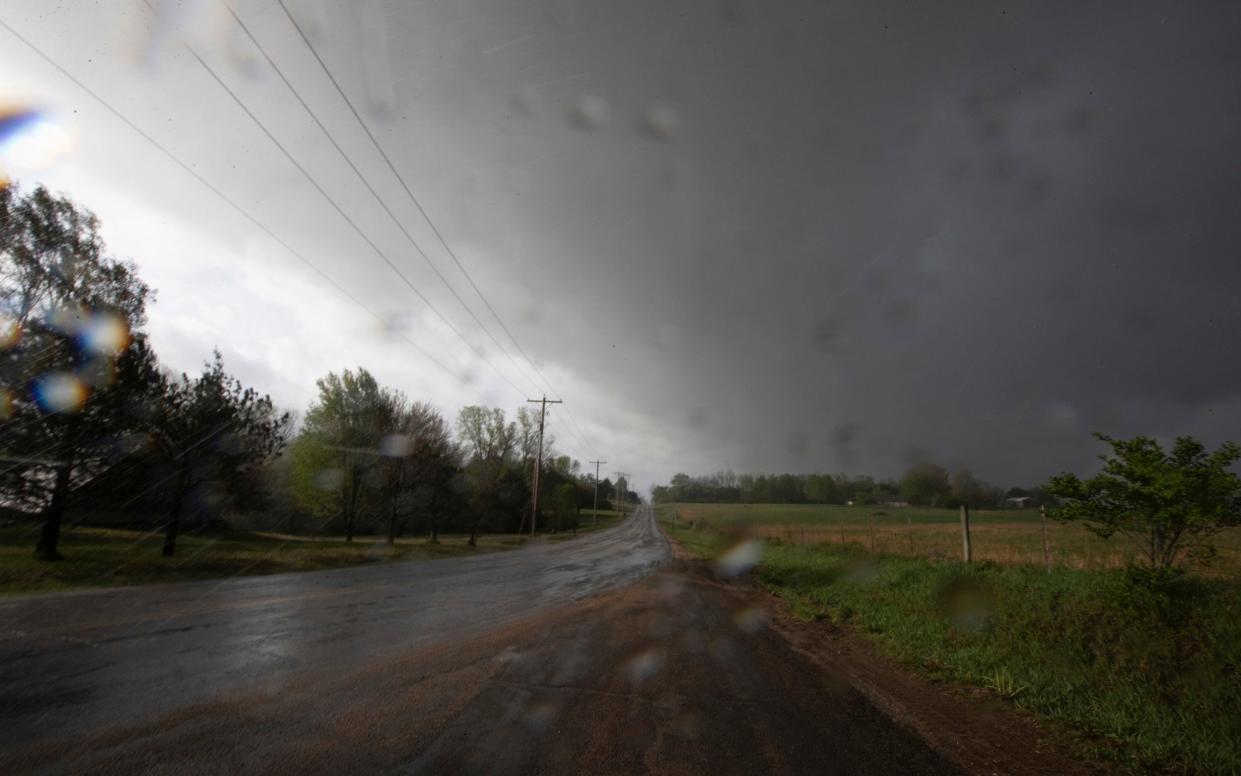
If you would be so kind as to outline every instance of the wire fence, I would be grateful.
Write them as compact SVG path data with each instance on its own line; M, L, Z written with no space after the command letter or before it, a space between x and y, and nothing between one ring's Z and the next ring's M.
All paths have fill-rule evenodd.
M678 524L688 528L756 538L791 545L842 547L879 554L953 562L963 558L962 528L955 511L937 510L941 515L929 516L930 510L895 508L876 510L832 510L815 520L812 515L795 515L795 522L776 519L739 519L732 515L712 515L710 508L692 507L673 511ZM970 539L972 560L1076 569L1110 569L1143 562L1142 548L1120 535L1104 540L1079 525L1041 518L1036 510L996 510L971 514ZM1207 542L1188 545L1183 558L1193 572L1212 577L1241 580L1241 527L1222 531Z

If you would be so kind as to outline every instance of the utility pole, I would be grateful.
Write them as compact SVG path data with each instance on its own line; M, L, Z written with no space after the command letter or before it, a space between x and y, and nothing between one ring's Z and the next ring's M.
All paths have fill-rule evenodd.
M608 462L596 460L588 462L596 465L596 475L594 483L594 501L592 509L592 528L596 526L597 518L598 488L599 484L599 466Z
M548 400L545 395L540 399L530 399L527 403L540 403L540 416L538 448L533 473L533 486L531 524L531 536L534 537L536 529L537 514L539 501L539 485L546 410L546 404L552 404L563 403L562 400Z
M615 476L617 476L617 489L620 493L620 512L622 519L624 516L624 510L625 506L626 492L628 489L628 473L622 472L614 472ZM625 481L625 486L622 490L620 483L623 478Z

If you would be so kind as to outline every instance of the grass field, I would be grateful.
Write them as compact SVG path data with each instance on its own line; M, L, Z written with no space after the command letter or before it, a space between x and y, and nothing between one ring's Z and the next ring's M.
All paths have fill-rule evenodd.
M876 553L947 560L961 559L962 550L959 513L955 510L908 507L894 508L826 505L671 504L681 521L726 532L742 532L795 544L850 544ZM1140 549L1120 535L1105 541L1078 526L1048 520L1044 527L1036 510L971 511L971 546L975 560L1044 565L1043 532L1046 528L1048 555L1054 567L1094 569L1123 567L1135 558ZM1206 575L1241 579L1241 529L1229 529L1213 539L1218 555L1209 563L1191 562L1193 569Z
M868 553L858 541L812 545L781 541L767 541L753 577L808 619L827 618L850 625L874 638L885 651L920 672L985 688L1080 733L1091 753L1145 772L1241 773L1241 584L1189 575L1170 585L1152 586L1124 570L1060 568L1049 574L1038 566L950 562ZM737 517L721 531L685 523L686 508L661 507L663 528L693 553L715 559L737 544L736 521L770 527L769 517ZM813 513L801 511L802 524L814 527ZM926 514L924 525L934 525L935 514Z
M511 549L522 546L528 538L509 534L480 534L477 547L468 547L468 534L441 534L438 544L432 544L423 537L398 539L391 547L382 536L361 536L348 543L341 537L305 537L266 532L215 533L206 535L182 534L178 539L176 556L167 559L161 556L163 533L108 528L76 527L63 531L59 547L64 560L51 563L33 557L38 528L34 523L0 527L0 595L68 590L77 588L133 585L314 570L402 560L435 559ZM578 536L617 525L622 518L619 512L600 509L597 527L591 529L589 512L582 513ZM545 540L557 542L574 539L574 533L544 534Z

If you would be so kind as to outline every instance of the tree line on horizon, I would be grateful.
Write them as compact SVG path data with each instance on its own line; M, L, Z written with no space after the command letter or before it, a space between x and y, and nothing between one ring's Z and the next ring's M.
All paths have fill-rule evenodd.
M522 406L510 421L499 408L468 406L450 423L437 408L379 384L365 368L330 373L317 382L318 394L299 424L269 398L228 373L217 350L198 374L176 374L161 365L143 329L152 292L131 264L108 255L94 214L40 186L25 194L13 186L0 188L0 522L37 522L36 555L58 559L61 529L68 524L99 524L163 530L163 554L174 555L179 532L191 528L246 528L322 534L385 534L390 542L407 533L424 532L434 541L446 530L468 533L472 545L480 532L528 530L538 418ZM540 526L562 531L576 526L578 509L590 506L595 484L573 459L556 453L551 438L545 440L540 482ZM603 480L598 488L602 508L620 491L636 502L626 483Z
M658 503L678 502L701 503L768 503L886 505L901 503L919 506L955 508L963 504L975 508L1002 508L1010 498L1026 497L1029 507L1051 504L1053 500L1043 488L1000 488L977 478L969 469L961 468L952 472L932 462L921 462L908 468L900 479L878 479L865 475L812 473L756 474L736 473L731 470L696 476L679 473L673 476L667 485L654 486L651 498Z

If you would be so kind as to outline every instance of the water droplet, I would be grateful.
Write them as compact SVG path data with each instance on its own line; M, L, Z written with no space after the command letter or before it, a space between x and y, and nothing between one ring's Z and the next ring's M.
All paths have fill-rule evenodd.
M409 435L399 434L391 434L384 437L381 444L381 456L399 458L409 456L413 449L413 439Z
M550 732L555 722L559 709L553 702L543 700L533 703L527 708L524 717L526 725L530 732L541 735Z
M733 621L737 628L747 633L756 633L764 628L768 621L768 614L764 609L758 606L753 606L741 610L734 615Z
M46 375L37 382L35 392L38 403L44 411L60 413L75 413L83 407L89 395L89 389L78 376L70 373L60 372Z
M22 335L22 326L14 319L6 317L0 317L0 350L9 350L16 346L20 342Z
M48 169L63 155L72 151L75 144L73 136L45 114L30 108L0 108L0 160L4 167L27 171L40 171Z
M340 469L332 468L325 468L316 473L314 477L314 486L319 490L327 492L336 490L341 486L344 477L343 473Z
M587 95L579 98L575 103L570 114L571 122L575 127L584 131L591 131L605 127L610 119L610 108L606 100L596 95Z
M719 557L716 562L716 575L723 578L734 578L749 572L761 560L764 548L762 541L755 539L745 539Z
M0 420L8 420L13 414L15 410L15 402L13 393L9 390L4 388L0 388Z
M676 111L671 106L660 104L648 108L639 119L638 124L639 131L648 137L657 140L668 140L674 138L680 128L680 119Z
M624 665L624 671L631 681L640 682L652 677L661 670L666 659L666 652L661 647L651 647L641 651L627 660Z
M88 352L103 355L117 355L129 346L131 339L130 331L127 322L120 316L110 312L89 316L79 328L78 336L81 347Z

